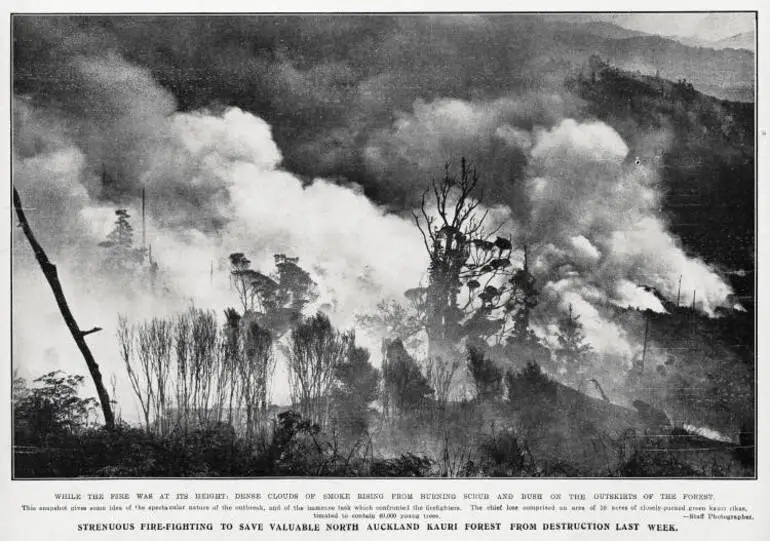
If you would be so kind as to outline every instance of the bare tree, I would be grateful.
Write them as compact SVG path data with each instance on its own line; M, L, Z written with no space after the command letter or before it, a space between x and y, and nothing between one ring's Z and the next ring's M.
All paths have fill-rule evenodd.
M189 312L192 323L191 328L192 334L191 379L190 386L192 390L192 406L197 416L199 425L205 425L209 420L211 400L211 394L217 372L216 367L218 330L214 312L191 308Z
M186 432L189 423L191 395L190 380L192 349L191 328L192 324L187 314L179 314L174 321L174 343L176 362L176 392L177 414L177 423L183 427Z
M146 430L149 432L150 428L150 411L151 407L147 389L143 384L142 377L135 366L134 354L135 330L134 326L130 325L126 317L121 315L118 317L117 332L116 332L118 343L120 356L126 368L133 391L138 400L145 423Z
M255 321L246 321L243 325L243 348L237 368L240 386L239 395L245 404L246 416L246 438L251 442L256 436L261 435L260 430L266 426L266 418L270 395L270 381L272 377L275 365L275 361L272 350L272 338L270 332L262 328Z
M120 356L126 368L132 388L141 408L146 430L149 432L164 433L168 427L166 418L169 406L168 393L172 347L172 323L156 317L139 325L130 325L124 316L118 316L117 336Z
M241 404L241 388L238 368L241 362L242 340L240 329L241 317L235 309L229 308L225 311L226 322L220 333L218 352L218 369L216 398L217 410L217 420L221 421L226 417L228 423L232 425L234 421L234 413Z
M341 333L334 328L326 315L319 313L298 324L291 332L287 349L291 378L292 402L303 416L322 427L326 424L329 416L329 394L333 385L336 366L346 357L348 349L354 340L352 333Z
M138 326L136 331L138 360L145 380L145 390L147 398L147 406L153 418L151 426L148 419L148 431L152 425L157 434L164 434L168 427L168 422L166 418L169 406L168 397L169 379L171 364L172 342L172 322L159 318L155 318Z
M109 395L104 385L98 363L96 362L90 349L85 341L85 336L102 329L97 327L84 331L80 329L69 307L60 282L56 266L51 263L42 247L36 239L26 218L18 191L14 186L13 191L14 205L19 223L52 290L59 310L85 361L97 391L104 418L105 426L108 430L114 430L115 421Z
M212 394L217 385L217 376L222 372L216 364L219 357L219 335L216 320L213 312L190 307L186 312L177 316L175 323L175 343L177 374L177 394L178 417L186 428L193 419L198 425L206 425L210 419L212 399Z

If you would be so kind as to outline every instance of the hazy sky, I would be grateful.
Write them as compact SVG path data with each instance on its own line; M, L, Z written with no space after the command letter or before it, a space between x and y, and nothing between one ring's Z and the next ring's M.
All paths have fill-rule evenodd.
M693 38L709 41L714 41L726 38L740 33L753 31L754 27L754 13L748 13L642 13L615 13L593 15L589 16L595 20L608 21L628 29L659 35Z

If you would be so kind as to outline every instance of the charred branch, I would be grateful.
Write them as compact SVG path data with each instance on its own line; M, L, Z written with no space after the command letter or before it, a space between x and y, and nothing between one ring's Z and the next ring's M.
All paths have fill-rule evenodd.
M83 336L83 337L89 334L95 333L100 331L103 329L100 327L93 327L93 328L86 331L81 331L81 336Z

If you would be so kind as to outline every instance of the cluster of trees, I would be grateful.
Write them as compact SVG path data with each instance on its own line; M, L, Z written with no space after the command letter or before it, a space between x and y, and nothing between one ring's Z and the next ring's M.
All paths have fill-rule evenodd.
M266 410L269 399L270 370L273 365L269 345L266 353L259 330L245 326L241 330L239 319L228 318L227 323L220 329L214 313L192 307L183 313L171 318L156 318L137 324L130 324L125 317L119 317L117 335L120 354L141 409L146 431L162 436L172 430L186 431L192 428L232 420L241 413L242 405L248 403L249 420L245 424L246 435L250 435L255 428L251 413L253 409Z
M277 413L263 442L250 441L226 422L190 428L188 433L159 434L120 423L111 431L98 426L95 399L79 397L83 378L54 372L29 384L15 377L13 399L15 419L15 476L24 477L131 476L325 476L535 476L594 475L653 476L744 475L726 455L703 465L677 459L679 454L659 454L667 449L663 441L637 441L624 433L618 440L599 434L589 419L574 419L575 409L565 408L569 394L531 362L521 372L503 371L478 351L469 350L467 364L479 389L475 400L439 405L413 361L396 342L391 349L389 366L405 365L417 381L401 377L395 381L382 374L402 410L394 420L371 410L364 416L361 404L367 404L388 386L377 386L378 372L369 365L365 350L351 348L349 359L337 366L337 382L329 397L333 421L325 430L293 409ZM550 426L561 421L587 433L594 464L550 456L542 442L530 438L534 426L548 441ZM441 448L429 450L401 446L395 454L373 450L393 447L390 439L360 441L360 436L378 416L386 423L396 423L401 432L410 421L422 440L441 441ZM510 423L487 423L489 413L499 419L533 418L534 424L524 431ZM682 432L676 445L703 445L702 441ZM573 438L560 432L556 436L569 445ZM347 426L347 435L336 430ZM619 461L609 462L617 452ZM680 438L693 438L692 444Z
M142 411L146 431L162 436L172 430L185 432L202 427L226 424L234 427L247 441L264 441L270 426L271 385L276 364L276 349L280 346L288 361L292 404L303 418L325 429L338 421L351 435L365 432L365 415L361 414L374 399L374 390L378 383L378 372L369 363L367 351L356 346L354 334L338 332L323 313L301 319L290 330L285 344L276 344L272 332L260 324L258 315L249 311L242 315L232 308L227 310L225 325L220 329L213 311L190 308L186 312L169 319L154 318L139 324L129 324L124 317L119 319L118 338L121 355Z
M322 312L308 317L305 312L317 297L317 286L295 257L276 253L271 273L255 269L246 254L239 252L229 255L231 285L240 306L227 309L221 329L213 312L193 308L171 319L156 318L133 326L121 317L118 334L121 355L141 408L146 430L162 435L171 430L224 422L238 426L248 440L263 437L269 423L270 387L278 356L286 360L292 407L306 420L350 443L366 435L373 404L378 403L383 419L392 419L474 395L481 400L503 397L503 371L489 357L520 360L514 367L533 362L544 365L555 359L571 373L578 373L590 354L578 318L571 313L560 322L561 334L558 350L550 351L535 335L530 325L531 311L537 306L539 293L528 263L528 247L522 247L523 262L519 267L511 262L516 250L510 239L498 235L500 227L490 228L476 193L479 181L477 170L463 158L456 172L447 164L442 178L433 180L425 191L419 211L413 214L429 258L427 284L405 291L406 305L395 302L382 305L380 313L360 320L364 325L386 328L381 372L369 363L369 352L356 345L354 331L338 331ZM125 211L120 211L107 247L132 251L132 230ZM427 356L418 363L404 345L424 341Z

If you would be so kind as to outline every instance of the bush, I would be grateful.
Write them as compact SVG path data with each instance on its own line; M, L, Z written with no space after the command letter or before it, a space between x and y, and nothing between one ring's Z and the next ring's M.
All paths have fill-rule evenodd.
M32 386L27 386L23 380L17 378L14 382L14 436L16 445L28 445L43 446L56 445L57 441L82 431L97 417L98 403L94 398L80 398L77 393L84 380L82 375L67 375L60 371L54 371L35 379Z
M494 477L509 477L523 475L525 466L525 456L515 435L510 431L504 431L489 437L479 445L479 470L482 475Z
M422 457L409 453L404 453L400 457L391 459L379 459L372 462L371 469L371 475L377 477L426 477L430 476L434 466L434 462L427 457Z
M520 372L516 373L509 371L506 375L506 383L508 394L508 401L514 403L520 401L526 400L530 397L537 395L554 396L557 391L557 387L554 381L547 376L536 362L529 362L526 367Z
M638 450L632 456L629 461L622 466L619 473L623 477L696 477L700 476L694 469L677 459L672 453L662 452L646 452L643 450Z
M496 400L501 397L503 388L502 383L503 375L502 371L491 359L487 358L482 350L474 347L468 347L467 367L472 377L475 387L478 400L483 401Z

